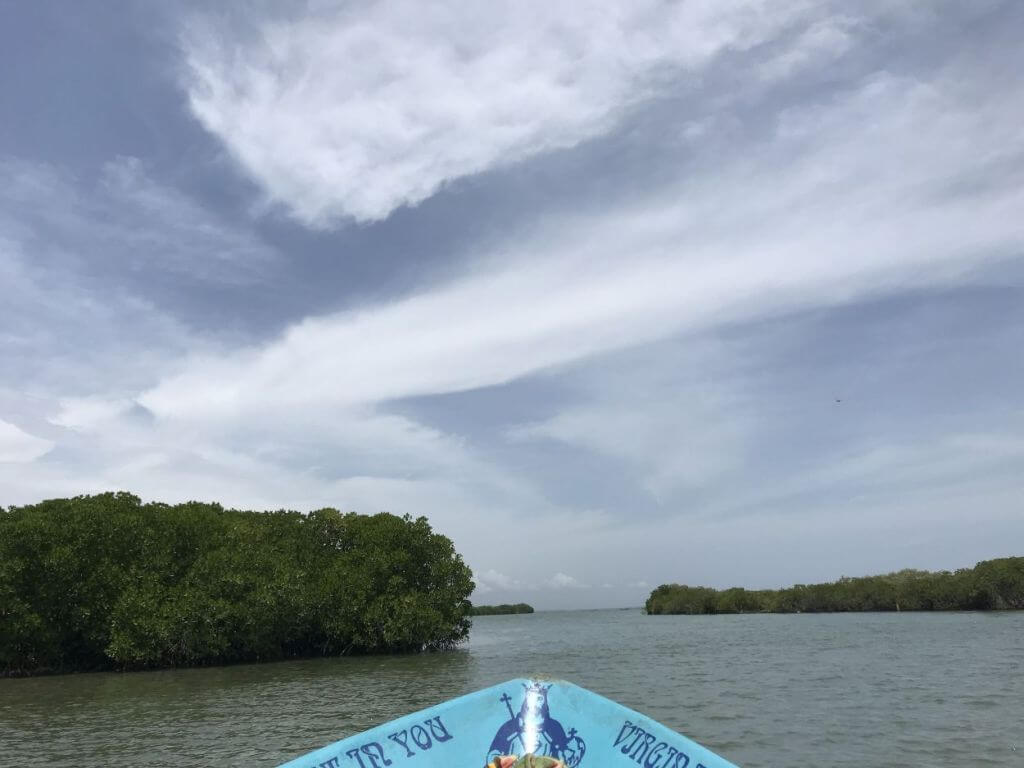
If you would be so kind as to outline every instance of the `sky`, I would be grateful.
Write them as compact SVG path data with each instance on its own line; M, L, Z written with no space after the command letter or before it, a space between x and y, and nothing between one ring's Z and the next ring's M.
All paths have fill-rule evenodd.
M118 489L166 502L200 499L244 509L337 509L427 516L475 570L477 602L527 601L539 608L636 606L661 582L766 588L909 568L957 569L987 558L1024 554L1024 53L1020 2L717 0L562 2L157 3L0 0L0 505Z

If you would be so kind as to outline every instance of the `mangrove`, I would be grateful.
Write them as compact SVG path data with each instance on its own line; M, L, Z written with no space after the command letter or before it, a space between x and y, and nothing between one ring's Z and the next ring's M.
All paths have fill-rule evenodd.
M844 577L834 582L808 585L800 584L777 590L748 590L738 587L724 590L675 584L661 585L652 591L645 604L646 614L816 613L823 612L1000 610L1024 609L1024 557L1009 557L978 562L974 568L935 572L908 569L889 574L863 577Z
M448 538L432 531L426 519L388 514L363 515L324 508L305 514L294 511L257 512L226 509L217 503L147 504L130 493L104 493L0 509L0 674L190 666L265 661L296 657L450 649L468 638L472 574Z
M511 604L487 605L472 606L471 611L471 615L475 616L496 615L529 614L534 613L534 608L526 603Z

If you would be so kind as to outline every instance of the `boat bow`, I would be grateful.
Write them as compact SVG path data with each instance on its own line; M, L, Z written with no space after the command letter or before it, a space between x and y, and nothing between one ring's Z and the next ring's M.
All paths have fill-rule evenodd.
M556 680L516 679L414 713L329 745L284 764L281 768L482 768L496 756L534 754L555 757L569 768L736 768L732 764L702 746L639 713L571 683Z

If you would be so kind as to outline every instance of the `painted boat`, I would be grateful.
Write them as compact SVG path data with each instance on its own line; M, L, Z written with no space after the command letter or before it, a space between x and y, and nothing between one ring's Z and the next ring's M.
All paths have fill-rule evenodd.
M497 756L534 754L555 757L571 768L736 768L731 763L698 744L643 715L571 683L555 680L517 679L452 700L351 736L284 764L279 768L483 768Z

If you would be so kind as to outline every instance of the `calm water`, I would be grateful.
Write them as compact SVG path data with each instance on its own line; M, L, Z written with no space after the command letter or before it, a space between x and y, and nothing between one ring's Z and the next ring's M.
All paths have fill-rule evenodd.
M895 614L686 617L645 617L638 611L592 611L477 618L470 647L460 652L416 657L318 660L241 667L129 674L96 674L0 681L0 766L269 766L388 719L512 677L544 674L565 678L638 709L745 766L1024 766L1024 614Z

